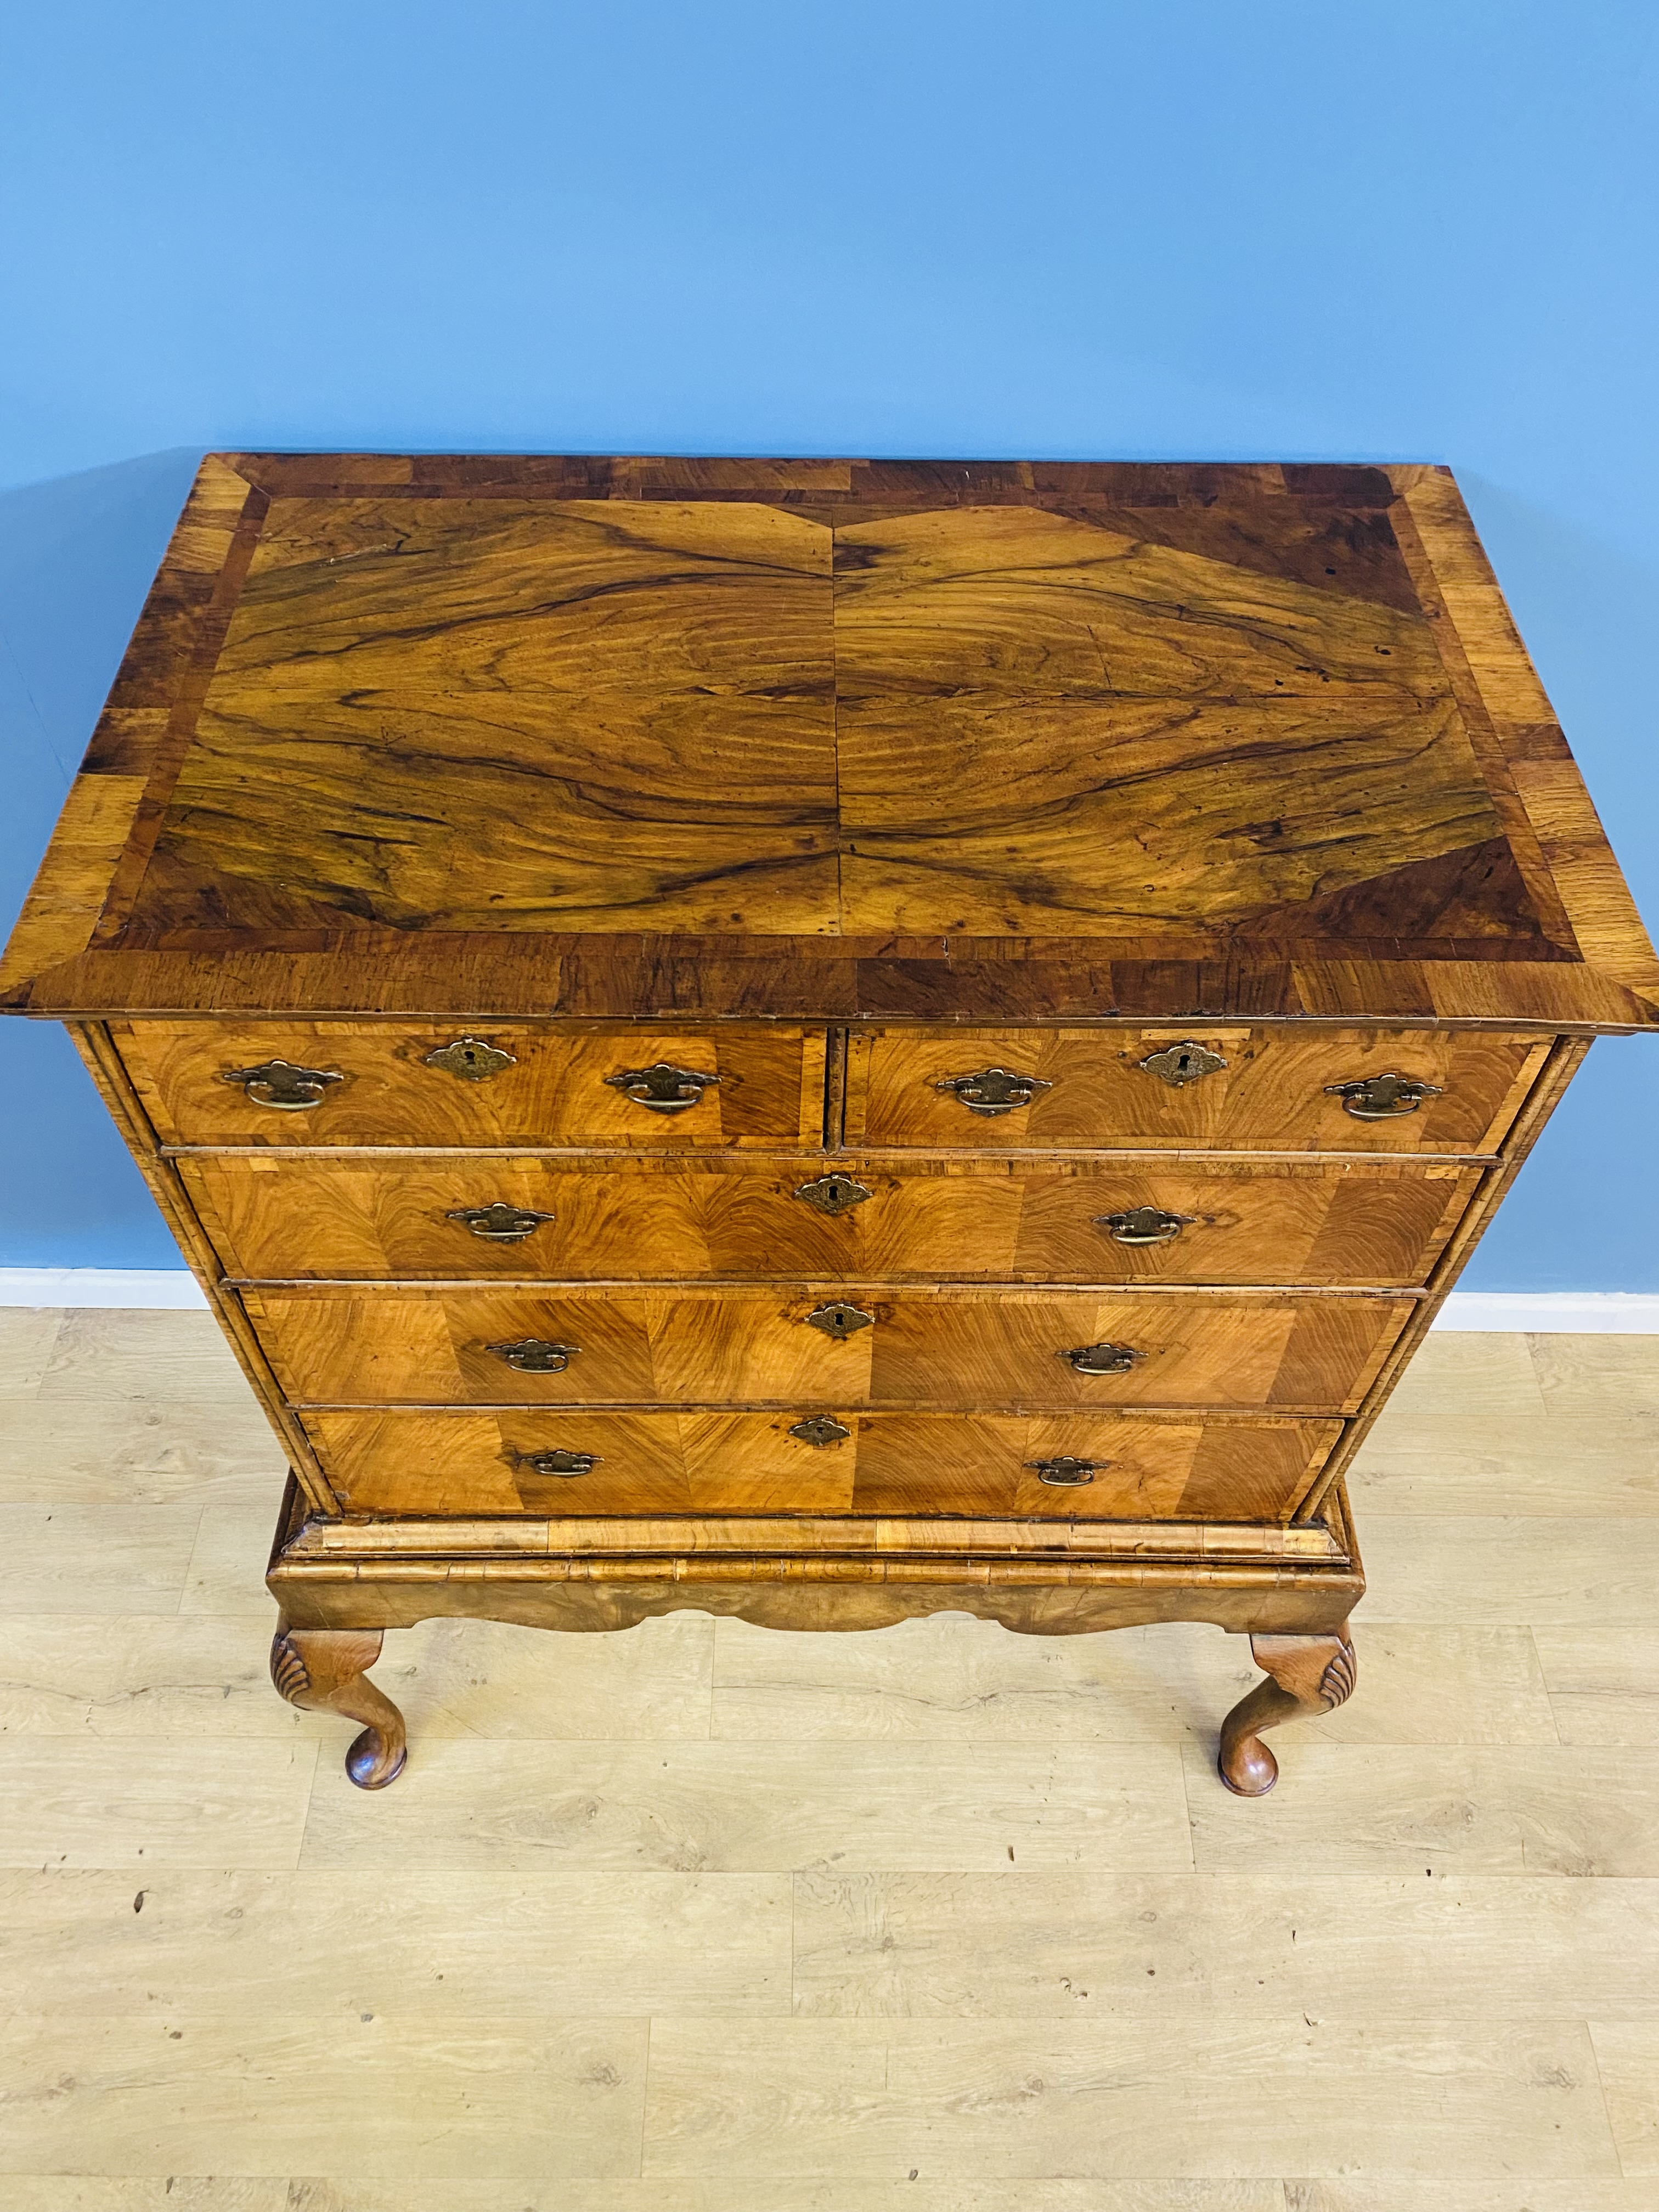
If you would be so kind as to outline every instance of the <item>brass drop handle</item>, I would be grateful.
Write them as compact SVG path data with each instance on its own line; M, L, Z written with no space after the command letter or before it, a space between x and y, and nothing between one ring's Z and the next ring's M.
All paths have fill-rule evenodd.
M845 1340L852 1335L874 1324L875 1316L847 1302L837 1301L820 1307L806 1316L806 1324L837 1340Z
M1128 1373L1136 1363L1146 1358L1146 1353L1130 1346L1109 1342L1103 1342L1091 1346L1060 1351L1056 1356L1065 1361L1078 1373L1087 1376L1116 1375Z
M1341 1097L1346 1114L1363 1121L1378 1121L1401 1117L1417 1111L1424 1098L1442 1095L1442 1087L1392 1072L1325 1086L1326 1094Z
M484 1080L518 1063L514 1055L477 1037L467 1034L424 1055L423 1065L442 1070L460 1079L476 1082Z
M486 1206L449 1210L443 1218L461 1224L478 1239L501 1244L516 1244L526 1241L542 1225L556 1220L555 1213L516 1208L497 1200Z
M1060 1456L1024 1463L1038 1473L1040 1481L1052 1486L1081 1486L1091 1484L1097 1473L1103 1471L1112 1464L1109 1462L1094 1462L1069 1455Z
M573 1478L588 1474L600 1461L601 1455L557 1449L544 1452L515 1454L516 1462L539 1475Z
M1095 1224L1107 1228L1113 1241L1126 1246L1146 1246L1173 1242L1196 1218L1147 1206L1143 1206L1095 1218Z
M852 1431L830 1415L819 1415L804 1419L790 1426L787 1434L817 1449L841 1444L851 1437Z
M556 1373L564 1371L572 1358L580 1353L579 1346L531 1338L488 1345L484 1348L499 1358L516 1371L529 1373Z
M706 1089L721 1082L720 1075L705 1073L660 1061L645 1068L625 1069L601 1079L607 1086L619 1089L627 1097L656 1113L672 1114L684 1111L700 1103Z
M341 1083L344 1079L341 1072L310 1069L278 1058L237 1071L222 1071L220 1079L240 1086L253 1103L286 1110L306 1110L324 1101L327 1086Z
M933 1088L953 1097L969 1111L983 1116L997 1116L1029 1106L1036 1094L1054 1087L1048 1080L1012 1072L998 1066L934 1082Z

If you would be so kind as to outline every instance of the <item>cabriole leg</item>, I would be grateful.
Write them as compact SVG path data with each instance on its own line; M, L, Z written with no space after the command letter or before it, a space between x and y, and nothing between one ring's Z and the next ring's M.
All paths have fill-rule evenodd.
M1323 1635L1256 1635L1250 1638L1253 1656L1269 1678L1250 1691L1226 1717L1221 1730L1218 1768L1222 1782L1236 1794L1251 1797L1263 1796L1273 1787L1279 1771L1273 1753L1261 1740L1261 1731L1296 1717L1316 1716L1335 1709L1351 1695L1356 1680L1356 1657L1345 1626L1340 1632Z
M386 1787L401 1772L406 1756L406 1734L402 1713L364 1674L381 1654L382 1631L296 1630L280 1619L270 1656L272 1680L281 1695L298 1708L333 1712L367 1724L351 1745L344 1759L347 1773L356 1785L370 1790Z

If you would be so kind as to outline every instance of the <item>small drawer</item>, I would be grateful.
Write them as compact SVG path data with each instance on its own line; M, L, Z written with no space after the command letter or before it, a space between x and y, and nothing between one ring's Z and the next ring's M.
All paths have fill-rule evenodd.
M1023 1159L915 1159L895 1174L892 1160L838 1153L829 1162L723 1158L570 1162L501 1154L469 1158L324 1159L251 1150L182 1156L178 1168L228 1274L240 1279L654 1279L834 1276L873 1282L955 1279L1390 1287L1423 1284L1479 1182L1482 1169L1376 1160L1202 1164L1177 1159L1115 1167L1092 1161L1035 1164Z
M1351 1413L1414 1307L1408 1297L1346 1293L1125 1291L1103 1293L953 1286L927 1292L821 1285L723 1291L684 1285L636 1291L567 1285L546 1292L445 1289L252 1289L242 1295L262 1344L290 1401L307 1405L722 1405L803 1403L972 1409L1151 1405Z
M1480 1032L1193 1025L1177 1030L872 1030L850 1039L845 1137L849 1146L1006 1150L1149 1148L1291 1152L1486 1154L1496 1151L1548 1054L1552 1040Z
M814 1029L556 1029L497 1024L283 1022L222 1024L149 1021L111 1025L117 1047L161 1142L173 1145L642 1148L823 1146L825 1032Z
M306 1424L344 1509L352 1513L423 1516L633 1516L704 1514L906 1516L926 1519L977 1516L1071 1522L1116 1519L1285 1523L1308 1494L1342 1430L1336 1420L1078 1415L1024 1417L865 1413L845 1408L813 1416L755 1412L537 1413L330 1412L308 1413Z

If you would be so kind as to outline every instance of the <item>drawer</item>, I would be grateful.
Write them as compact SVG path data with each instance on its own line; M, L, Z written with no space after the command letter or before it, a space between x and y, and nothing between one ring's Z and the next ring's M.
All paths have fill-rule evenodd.
M247 1310L285 1392L295 1404L513 1405L696 1404L905 1405L943 1408L1152 1405L1352 1412L1414 1306L1410 1297L1344 1293L1129 1291L1101 1293L951 1286L925 1292L807 1285L750 1291L674 1285L638 1292L575 1285L549 1291L258 1289L243 1293Z
M854 1034L849 1045L845 1133L848 1146L923 1146L956 1149L1159 1148L1292 1152L1490 1153L1498 1147L1547 1055L1552 1040L1525 1036L1414 1030L1206 1027L1091 1030L886 1029ZM1434 1087L1414 1103L1382 1086L1368 1096L1343 1097L1334 1088L1391 1075Z
M344 1507L349 1512L398 1515L858 1514L1285 1522L1307 1494L1340 1432L1340 1422L1268 1418L1200 1420L1072 1414L1037 1418L862 1413L844 1407L834 1422L846 1435L823 1445L793 1436L793 1414L729 1411L629 1413L311 1413L306 1424Z
M240 1279L653 1279L833 1276L890 1282L909 1279L1402 1286L1423 1283L1478 1184L1482 1170L1381 1162L1236 1163L1210 1170L1189 1161L1033 1164L1022 1160L918 1160L895 1175L891 1162L839 1154L829 1161L642 1159L618 1164L511 1158L328 1160L250 1151L182 1157L179 1170L228 1274Z
M162 1143L184 1145L688 1147L823 1146L825 1032L802 1027L679 1029L617 1026L575 1030L507 1024L307 1022L112 1024L113 1039Z

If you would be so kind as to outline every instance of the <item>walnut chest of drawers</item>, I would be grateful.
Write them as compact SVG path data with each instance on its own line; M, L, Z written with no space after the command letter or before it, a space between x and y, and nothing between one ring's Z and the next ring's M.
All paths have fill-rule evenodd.
M66 1021L289 1455L269 1579L283 1612L272 1666L283 1693L363 1723L347 1763L366 1787L391 1781L404 1758L401 1719L367 1675L386 1630L441 1613L607 1630L680 1606L794 1628L863 1629L951 1607L1044 1634L1179 1617L1250 1634L1266 1677L1222 1726L1222 1778L1247 1796L1273 1781L1263 1728L1340 1702L1354 1682L1346 1621L1364 1584L1342 1472L1594 1036L1659 1024L1656 962L1449 473L1436 468L223 455L205 461L0 973L7 1010Z

